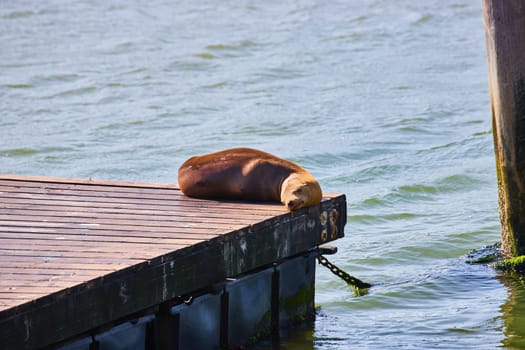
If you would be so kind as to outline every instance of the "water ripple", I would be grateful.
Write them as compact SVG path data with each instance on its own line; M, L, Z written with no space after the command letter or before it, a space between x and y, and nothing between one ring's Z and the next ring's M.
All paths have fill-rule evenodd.
M131 2L96 2L72 0L65 6L57 1L1 2L0 50L0 157L2 172L163 182L176 182L176 169L187 157L233 146L255 146L302 164L319 179L324 190L348 195L348 224L333 261L358 277L378 285L360 298L327 270L317 270L316 300L325 316L319 316L309 334L282 347L346 349L351 348L497 348L510 336L525 340L525 334L508 322L519 316L520 287L501 283L488 268L467 266L460 257L472 249L499 240L499 224L485 52L480 3L467 0L444 1L351 1L247 2L170 2L154 0L144 6Z

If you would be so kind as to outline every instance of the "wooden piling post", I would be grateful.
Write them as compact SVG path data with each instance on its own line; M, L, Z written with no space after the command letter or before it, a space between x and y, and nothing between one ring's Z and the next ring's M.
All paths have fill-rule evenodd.
M485 34L488 60L489 86L497 173L498 179L498 199L500 212L502 244L504 253L509 257L521 255L525 255L525 0L482 0Z

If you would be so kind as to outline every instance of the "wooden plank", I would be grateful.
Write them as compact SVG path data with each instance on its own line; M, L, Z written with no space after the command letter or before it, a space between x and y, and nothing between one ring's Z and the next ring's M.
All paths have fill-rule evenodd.
M128 237L168 239L191 239L200 240L200 241L216 237L221 233L208 233L209 230L195 229L191 228L185 229L178 229L171 232L150 232L142 231L120 230L106 230L98 228L79 227L75 228L67 227L54 227L53 225L46 227L42 227L23 225L12 225L10 226L4 225L0 227L0 232L20 232L24 233L31 232L31 233L72 235L83 236L89 236L94 235L120 237Z
M86 269L82 270L70 268L53 269L34 267L21 268L19 267L2 267L2 277L0 284L4 281L12 281L12 284L36 281L58 280L68 278L81 280L87 282L96 278L103 278L112 272L105 269Z
M108 208L120 210L121 209L130 209L139 210L141 209L165 211L176 210L180 208L187 208L187 210L204 211L209 211L213 213L220 213L233 215L237 211L241 214L253 217L261 217L261 215L273 216L287 213L284 206L275 204L247 203L244 204L236 202L222 202L210 200L194 199L186 198L176 203L141 203L139 200L134 203L112 202L101 202L103 201L94 202L74 200L58 200L52 197L48 198L44 197L38 198L33 198L29 195L25 197L7 196L0 196L0 208L13 204L33 204L53 206L56 205L62 206L66 205L72 207L87 207ZM223 213L221 210L229 211L229 213Z
M98 222L96 219L82 218L77 219L66 216L50 216L46 217L35 215L27 215L25 221L22 216L2 216L1 222L3 226L24 227L49 227L53 226L60 227L70 227L73 229L82 229L86 230L95 229L99 229L125 231L170 231L168 232L180 231L181 234L186 233L197 233L210 234L215 231L227 232L235 229L240 226L247 226L241 222L234 224L226 224L214 226L213 223L207 223L204 219L201 223L198 218L193 222L189 221L175 222L170 223L159 221L160 225L156 225L155 217L148 222L144 221L122 220L115 219L114 221L107 219L102 219Z
M139 256L135 255L115 256L115 254L91 254L87 253L78 255L65 252L60 252L42 251L41 253L30 251L21 251L17 253L11 251L8 253L3 252L0 258L0 262L4 267L13 266L17 266L21 267L30 266L45 266L51 268L51 266L66 267L74 265L109 264L125 265L127 266L146 261L155 257Z
M157 191L110 191L110 188L104 188L104 190L96 190L91 187L93 186L85 186L82 188L67 189L62 187L37 187L15 186L10 186L0 183L0 193L5 194L33 194L53 196L95 197L102 198L125 199L133 198L136 199L158 199L179 200L186 197L180 192L175 190L165 191L155 190Z
M135 211L113 210L109 211L99 210L95 208L82 208L78 210L71 211L69 207L65 206L55 206L51 207L47 206L29 206L24 208L10 207L4 208L0 211L5 215L18 215L33 216L38 218L46 216L57 217L100 219L114 219L129 220L133 222L147 221L151 223L153 221L170 223L174 222L181 223L194 223L198 220L204 221L207 224L220 225L231 224L235 225L240 224L245 225L249 223L249 219L241 219L236 217L228 218L224 217L224 214L218 214L214 217L205 213L194 213L190 216L187 211L172 211L168 212L152 211Z
M72 234L66 229L64 234L57 234L54 229L49 231L53 233L28 233L24 230L17 231L12 228L1 227L0 234L3 242L12 239L21 239L26 240L27 244L32 244L33 241L44 240L51 245L65 245L80 246L87 243L92 244L107 244L108 246L126 244L142 245L147 250L150 246L165 245L176 245L185 246L197 243L218 236L216 235L210 235L203 238L201 234L198 237L189 235L177 236L172 238L163 236L157 237L147 237L123 235L110 235L80 234ZM6 229L10 232L3 232L2 229Z
M147 186L137 187L128 187L119 185L122 182L117 182L118 184L114 186L108 185L99 185L95 182L89 183L72 183L56 181L57 182L42 182L26 180L13 180L2 178L0 178L0 183L5 186L11 186L21 188L34 188L53 189L62 190L60 189L69 190L77 190L105 192L116 193L114 192L137 193L170 193L178 190L178 187L172 185L168 185L167 187L160 185L156 187Z
M22 279L29 278L37 279L40 278L51 278L55 276L59 277L65 275L77 275L82 276L87 275L91 276L98 271L99 271L98 277L103 276L103 270L99 270L92 269L83 271L83 270L63 268L59 270L49 270L45 268L27 268L23 269L16 267L10 268L2 265L2 273L7 275L11 274L24 275L29 275L30 277L27 276L21 277Z
M59 286L63 288L67 288L87 281L87 279L80 276L62 276L59 278L43 278L39 276L41 278L32 279L22 278L29 275L23 275L14 274L10 275L3 275L3 277L0 281L0 291L13 291L20 290L19 287L29 287L33 288L33 293L35 286L41 287L43 286L54 287ZM90 276L92 278L96 276Z
M17 268L21 270L20 274L24 274L22 270L32 271L45 269L49 271L49 274L55 274L60 271L72 270L85 272L94 271L104 272L104 274L117 271L128 268L137 264L143 263L146 260L128 259L121 259L117 260L104 258L90 258L84 259L76 258L64 258L59 261L49 260L39 261L31 257L18 256L10 261L0 260L0 262L3 266L2 271Z
M66 288L70 288L78 284L78 282L64 281L46 281L45 284L37 283L43 281L34 281L33 285L25 284L27 285L5 286L0 285L0 299L3 295L7 299L16 299L21 293L42 294L48 294L52 293L57 292Z
M38 213L33 213L30 215L18 215L7 213L6 215L0 214L0 221L11 222L52 223L60 224L93 225L108 227L112 226L121 227L133 226L136 230L140 230L150 228L158 228L162 227L174 229L179 228L185 228L199 225L198 226L202 229L218 230L217 229L228 231L237 229L246 225L241 223L233 224L224 222L220 223L215 222L211 223L204 219L202 222L179 221L175 218L172 220L162 220L156 217L152 217L148 220L144 218L138 219L129 218L125 219L111 216L103 218L75 216L67 215L56 215L52 216L46 215L38 215Z
M88 223L53 222L35 221L0 220L0 226L34 227L62 228L98 230L119 231L134 231L138 229L142 232L150 232L157 233L161 232L169 234L180 234L184 227L176 228L178 227L169 227L143 226L139 228L133 225L114 225L110 224ZM219 228L206 228L194 227L190 232L199 231L208 233L223 233L224 231ZM237 229L233 225L231 228L226 230L228 232Z
M165 189L167 188L178 189L178 184L156 183L149 183L113 180L84 179L76 178L64 178L60 177L38 176L22 175L10 174L0 174L0 180L17 181L41 183L57 183L72 184L95 185L103 186L126 187L131 187L160 188Z
M181 196L173 199L160 199L134 198L128 197L124 198L118 197L86 196L79 197L63 195L52 195L24 193L5 192L1 194L2 198L24 199L32 201L41 200L50 200L69 203L70 202L87 202L93 205L104 204L119 205L117 204L140 205L154 205L158 207L165 207L167 208L180 206L197 207L209 206L213 207L217 206L223 208L227 208L245 210L253 209L253 205L264 211L273 211L274 208L268 207L262 205L245 203L247 204L241 206L232 202L221 202L209 200L200 200Z
M172 239L163 237L159 238L132 237L126 236L88 235L63 235L43 234L11 232L0 232L2 247L6 247L10 245L12 241L18 241L22 244L31 246L32 245L44 244L62 246L77 246L82 247L87 245L102 244L108 247L119 247L126 248L127 244L135 246L139 245L147 249L157 246L187 246L202 241L202 239L194 239L182 237L176 237Z
M134 258L147 259L155 256L164 254L177 249L180 249L189 245L163 245L149 246L147 250L136 244L130 244L120 243L117 245L104 244L90 245L50 244L44 241L40 240L38 244L17 241L16 243L4 242L2 239L2 246L0 250L1 257L22 256L66 257L70 256L83 257L101 257L117 254L119 259L126 258Z
M43 292L36 291L32 293L0 293L0 299L4 301L4 305L8 306L11 305L15 304L15 305L20 303L20 301L29 301L34 299L38 297L42 294L45 293L45 294L49 294L50 293L45 291ZM59 290L60 289L53 291L55 292Z
M71 215L87 216L88 217L100 214L104 216L119 215L132 217L134 216L141 217L145 216L154 217L171 217L178 216L179 221L185 221L194 222L206 218L206 221L213 222L249 223L256 219L274 218L277 215L270 215L256 211L251 213L245 213L239 212L236 216L225 212L225 210L193 210L177 208L165 210L136 207L132 208L127 208L111 206L96 207L87 205L78 206L74 207L70 205L59 204L51 205L44 205L36 203L20 203L17 201L2 201L0 196L0 210L7 213L11 210L27 211L29 213L39 213L51 215L69 215L66 213L71 213ZM281 215L286 214L281 212Z

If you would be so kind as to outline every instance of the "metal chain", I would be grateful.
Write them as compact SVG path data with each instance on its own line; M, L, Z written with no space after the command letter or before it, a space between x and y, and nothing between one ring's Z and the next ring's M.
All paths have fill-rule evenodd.
M328 268L331 272L339 277L344 280L347 284L351 285L355 288L360 289L366 289L371 287L372 285L362 281L357 278L350 275L336 266L331 263L323 256L319 254L318 258L318 262L322 265Z

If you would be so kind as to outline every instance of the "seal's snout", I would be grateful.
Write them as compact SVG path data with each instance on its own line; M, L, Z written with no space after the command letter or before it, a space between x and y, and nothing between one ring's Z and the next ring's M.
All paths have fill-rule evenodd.
M287 208L290 210L295 210L301 208L301 207L304 203L304 201L298 198L295 199L291 200L290 199L287 203Z

